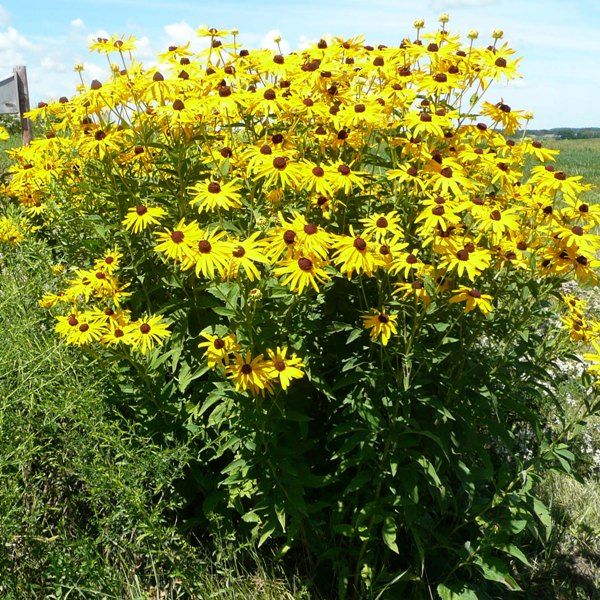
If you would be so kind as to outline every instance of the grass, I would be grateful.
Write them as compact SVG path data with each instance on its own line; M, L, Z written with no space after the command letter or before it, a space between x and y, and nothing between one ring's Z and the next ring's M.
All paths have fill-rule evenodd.
M180 506L174 485L189 457L189 449L179 443L159 446L112 410L107 397L112 373L100 370L92 360L84 362L56 339L44 311L37 306L52 261L49 249L39 242L29 242L16 250L1 248L0 271L0 597L7 600L38 598L106 598L129 599L226 598L281 599L307 597L297 588L252 557L242 562L233 550L227 558L226 546L210 556L202 547L194 547L178 529L175 516Z
M551 140L544 143L551 148L555 148L560 150L560 154L557 159L557 166L565 171L569 176L574 175L579 175L583 176L585 182L590 183L594 186L594 189L588 193L588 200L598 203L600 202L600 138L592 138L594 139L572 140Z

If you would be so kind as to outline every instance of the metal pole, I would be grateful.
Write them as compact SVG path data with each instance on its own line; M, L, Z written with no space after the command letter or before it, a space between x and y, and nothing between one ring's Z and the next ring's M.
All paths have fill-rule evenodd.
M28 145L32 139L32 130L31 121L23 115L30 110L29 94L26 69L26 66L17 66L13 70L17 84L18 97L19 103L19 111L21 120L21 124L23 145Z

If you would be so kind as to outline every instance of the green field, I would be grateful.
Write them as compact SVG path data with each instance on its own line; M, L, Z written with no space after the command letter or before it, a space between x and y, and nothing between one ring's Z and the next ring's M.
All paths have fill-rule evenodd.
M590 193L595 195L596 202L600 201L599 193L600 185L600 138L577 140L552 140L545 143L549 148L555 148L560 150L560 154L557 159L557 164L569 175L582 175L585 181L593 184L596 188Z

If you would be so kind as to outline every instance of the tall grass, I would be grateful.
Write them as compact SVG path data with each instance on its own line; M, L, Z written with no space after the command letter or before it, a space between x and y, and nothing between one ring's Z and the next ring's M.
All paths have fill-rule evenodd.
M158 445L112 410L108 399L114 374L72 352L58 342L37 303L49 274L52 253L41 243L29 242L19 249L6 251L0 260L0 597L4 599L63 598L173 599L178 598L300 598L300 592L292 594L290 584L277 578L257 561L240 562L239 553L228 556L224 548L209 557L205 549L194 547L178 529L175 515L180 507L175 485L191 450L182 444Z

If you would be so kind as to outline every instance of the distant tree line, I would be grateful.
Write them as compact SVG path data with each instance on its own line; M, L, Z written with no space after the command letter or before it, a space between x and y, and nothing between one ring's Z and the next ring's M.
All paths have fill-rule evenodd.
M563 128L543 129L530 129L526 131L527 135L538 137L551 136L560 139L583 139L600 138L600 127L573 128L561 127Z

